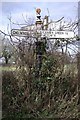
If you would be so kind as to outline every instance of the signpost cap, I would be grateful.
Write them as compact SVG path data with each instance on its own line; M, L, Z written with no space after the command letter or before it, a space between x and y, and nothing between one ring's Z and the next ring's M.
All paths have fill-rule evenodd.
M41 11L41 9L39 8L37 8L36 11L39 15Z

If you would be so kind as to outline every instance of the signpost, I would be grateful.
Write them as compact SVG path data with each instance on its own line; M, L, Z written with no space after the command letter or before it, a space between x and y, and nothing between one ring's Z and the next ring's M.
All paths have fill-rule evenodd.
M25 37L29 36L27 37L32 37L36 38L36 43L35 41L36 49L36 60L37 58L36 67L36 76L39 77L39 73L42 65L42 55L44 54L45 50L46 49L42 50L42 45L44 48L44 43L46 47L46 42L43 41L46 41L46 38L49 39L61 39L65 38L63 39L70 38L74 38L74 32L72 31L58 31L48 30L48 16L45 17L46 21L45 19L46 23L45 24L46 28L42 27L44 26L44 21L41 20L41 14L40 16L41 9L37 8L39 9L36 9L36 23L35 21L36 30L28 30L16 29L12 29L11 31L11 35L14 36ZM45 40L43 40L44 38Z
M41 31L41 36L44 37L44 36L48 38L49 39L53 39L58 38L56 39L67 38L73 38L74 36L74 32L70 31L54 31L50 30L52 31L46 30L42 31L44 30Z
M24 37L29 36L35 37L36 32L42 36L40 37L43 38L45 37L49 39L53 39L58 38L56 39L67 38L73 38L74 36L74 32L70 31L56 31L42 30L37 30L35 33L35 31L22 30L18 29L12 29L11 31L11 35L14 36Z
M12 29L11 31L11 35L14 36L24 37L29 36L35 36L34 31L23 30L19 29Z

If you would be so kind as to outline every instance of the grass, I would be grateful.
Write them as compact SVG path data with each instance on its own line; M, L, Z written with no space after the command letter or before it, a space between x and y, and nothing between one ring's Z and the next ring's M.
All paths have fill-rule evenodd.
M28 83L29 89L33 88L32 90L34 91L27 93L29 97L26 98L25 102L23 102L23 93L25 93L26 83L24 82L25 80L29 81L30 80L30 77L27 76L26 77L24 72L20 71L21 73L22 74L18 74L17 80L15 74L13 74L17 67L9 65L7 66L0 66L0 72L2 69L3 73L3 116L4 118L7 117L10 119L14 118L15 119L20 119L23 117L25 117L25 119L33 117L33 118L31 119L40 117L44 119L51 118L51 119L58 118L64 118L64 120L68 118L68 119L73 117L76 119L77 119L79 114L78 109L79 105L77 105L77 101L78 95L76 92L76 86L73 82L72 84L73 77L71 75L69 82L67 82L69 78L65 73L64 76L60 77L63 79L61 80L59 76L59 80L55 82L55 91L54 90L54 86L53 84L50 90L51 92L51 90L58 94L54 94L55 96L52 97L51 95L54 95L47 93L50 95L46 97L42 93L44 99L40 98L41 94L40 92L39 94L35 91L39 89L37 87L36 89L32 86L39 84L37 83L32 81L31 83L29 82ZM77 68L76 64L67 64L64 69L68 72L68 70L70 70L74 72L75 68ZM36 107L41 105L41 103L44 104L40 109L40 107L38 108ZM64 96L64 92L66 92L65 98ZM35 102L36 98L38 98L37 101L38 102ZM48 107L49 105L49 100L50 102L50 108ZM38 90L42 92L42 89ZM59 89L61 92L58 93ZM47 91L46 89L45 93L45 95ZM58 96L58 99L54 99L57 98ZM58 85L60 86L58 88ZM22 81L23 79L23 83ZM57 83L59 82L59 84ZM51 101L50 99L51 97ZM9 118L10 116L11 118ZM43 82L44 84L44 81Z
M0 71L15 71L16 67L14 66L0 66Z
M78 70L77 69L77 64L75 63L71 63L73 64L66 64L64 67L64 72L73 71L74 71L74 72L76 75ZM16 69L15 65L8 65L2 66L1 64L0 69L0 71L15 71Z
M67 63L64 67L64 71L65 73L69 71L71 71L76 74L77 74L78 70L77 68L77 64L75 63L70 64L72 63L68 64Z

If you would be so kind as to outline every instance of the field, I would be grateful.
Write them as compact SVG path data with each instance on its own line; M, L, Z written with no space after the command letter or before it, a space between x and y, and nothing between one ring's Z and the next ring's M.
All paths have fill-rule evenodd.
M14 66L0 66L0 71L15 71L16 67Z
M78 71L77 68L77 64L75 63L71 63L73 64L66 64L64 67L64 72L72 71L72 73L73 71L76 75ZM3 66L0 65L0 71L15 71L16 70L16 66L15 65L11 65L7 66L9 65Z

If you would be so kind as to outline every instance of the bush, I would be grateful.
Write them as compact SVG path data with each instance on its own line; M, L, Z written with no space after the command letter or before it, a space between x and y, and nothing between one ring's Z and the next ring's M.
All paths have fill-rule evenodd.
M39 77L35 77L35 68L34 66L30 67L32 66L28 67L25 63L25 66L21 66L21 68L16 70L15 72L9 71L4 71L2 75L3 83L3 117L8 117L13 116L19 118L24 118L22 117L29 118L70 118L75 117L73 118L78 118L79 113L78 108L79 107L78 103L77 82L74 82L77 80L75 76L69 71L70 72L65 73L62 65L60 62L58 57L53 57L53 55L48 55L50 56L45 56L44 60L43 58L42 66L40 71L40 75Z

